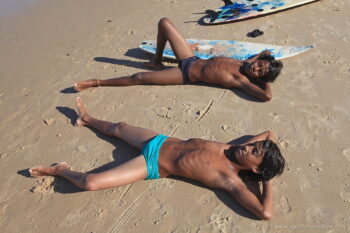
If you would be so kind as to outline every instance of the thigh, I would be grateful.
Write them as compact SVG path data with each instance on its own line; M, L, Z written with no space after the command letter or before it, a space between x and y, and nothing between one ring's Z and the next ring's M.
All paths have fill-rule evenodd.
M141 150L151 139L160 134L156 132L155 131L144 128L139 127L127 124L127 123L122 122L120 123L114 124L114 125L111 130L111 134L114 136L119 138L125 141L131 145Z
M183 84L184 82L182 73L180 69L178 68L173 68L165 70L150 72L144 72L140 73L140 78L143 84L148 84L167 85L176 85Z
M194 56L194 54L190 46L182 35L175 26L170 20L167 20L164 24L165 29L164 32L170 44L175 55L178 60L186 59L186 58Z
M133 159L116 167L100 173L95 173L89 174L88 178L90 183L98 190L103 189L117 187L128 184L133 183L137 181L145 179L147 176L147 166L145 161L144 156L140 155Z

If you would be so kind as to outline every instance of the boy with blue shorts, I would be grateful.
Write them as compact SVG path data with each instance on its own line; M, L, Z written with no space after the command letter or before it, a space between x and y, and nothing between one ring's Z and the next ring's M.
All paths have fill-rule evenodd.
M77 186L86 190L99 190L121 186L145 179L157 179L174 175L198 181L212 188L219 188L227 191L243 206L261 219L270 219L272 215L273 199L271 179L283 172L285 161L275 143L275 134L270 130L257 135L240 145L234 145L199 139L182 140L174 137L168 137L150 130L129 125L123 122L113 123L97 119L88 114L82 101L79 96L76 101L79 114L76 124L78 126L90 126L108 135L122 139L141 151L140 155L112 169L98 173L83 173L70 170L67 162L62 162L52 166L40 166L29 169L31 176L36 177L45 175L60 176L70 181ZM250 171L263 184L262 196L261 200L248 189L238 174L242 171Z

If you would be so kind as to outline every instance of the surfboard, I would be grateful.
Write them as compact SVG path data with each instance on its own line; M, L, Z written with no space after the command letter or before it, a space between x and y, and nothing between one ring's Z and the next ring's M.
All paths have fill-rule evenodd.
M278 46L274 45L257 43L247 42L234 41L220 40L210 40L190 39L186 39L195 55L203 59L207 59L220 56L223 57L227 57L240 60L245 60L254 56L265 50L269 50L273 56L277 59L282 59L297 55L306 51L312 48L312 46ZM155 55L157 42L154 40L146 40L148 41L143 41L139 48L144 51ZM167 43L163 53L163 57L171 59L176 59L176 58L171 48L169 43Z
M320 0L238 0L233 2L230 0L224 0L225 5L215 10L208 10L205 12L209 15L202 21L207 24L216 24L235 21L251 18L284 10Z

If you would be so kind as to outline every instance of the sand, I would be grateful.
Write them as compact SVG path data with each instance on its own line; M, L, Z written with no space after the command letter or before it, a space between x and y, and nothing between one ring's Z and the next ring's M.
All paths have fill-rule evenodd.
M15 14L0 18L0 130L1 134L0 147L0 232L237 232L350 232L350 226L350 120L350 35L349 0L325 0L276 14L251 20L216 26L200 26L197 21L206 9L214 9L223 3L219 1L152 0L132 2L124 0L115 1L64 0L60 1L38 1ZM91 113L100 118L112 121L124 121L184 139L195 137L226 142L241 136L255 134L268 129L274 130L278 136L278 143L289 164L283 175L274 180L274 218L269 221L258 221L231 198L228 194L186 181L168 178L154 181L142 181L114 189L92 192L82 192L66 181L49 177L29 179L25 169L37 165L47 165L59 161L67 161L75 170L88 171L106 165L116 165L137 154L136 150L117 139L109 138L87 128L79 128L72 126L76 117L74 100L78 95L82 97ZM285 45L315 45L311 51L285 60L283 73L272 86L273 100L266 103L257 102L242 92L204 86L146 86L95 88L77 94L70 91L74 82L91 78L110 78L144 71L140 65L149 58L136 48L143 39L155 39L157 21L164 16L171 18L187 38L235 40ZM264 31L264 36L249 39L245 34L257 28ZM165 64L175 66L174 62Z

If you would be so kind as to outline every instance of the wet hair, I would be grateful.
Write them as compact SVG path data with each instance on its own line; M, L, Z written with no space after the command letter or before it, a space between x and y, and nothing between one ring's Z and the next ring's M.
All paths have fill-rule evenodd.
M282 174L286 163L278 147L273 141L269 140L265 140L263 143L264 156L262 161L261 163L258 167L259 173L255 173L251 171L246 171L241 173L240 175L247 180L254 181L267 181L273 178L274 177Z
M260 60L265 60L269 62L270 62L269 69L269 71L267 75L259 79L263 82L274 82L281 71L283 67L283 63L281 61L275 60L276 59L272 56L268 54L263 54L257 59Z

